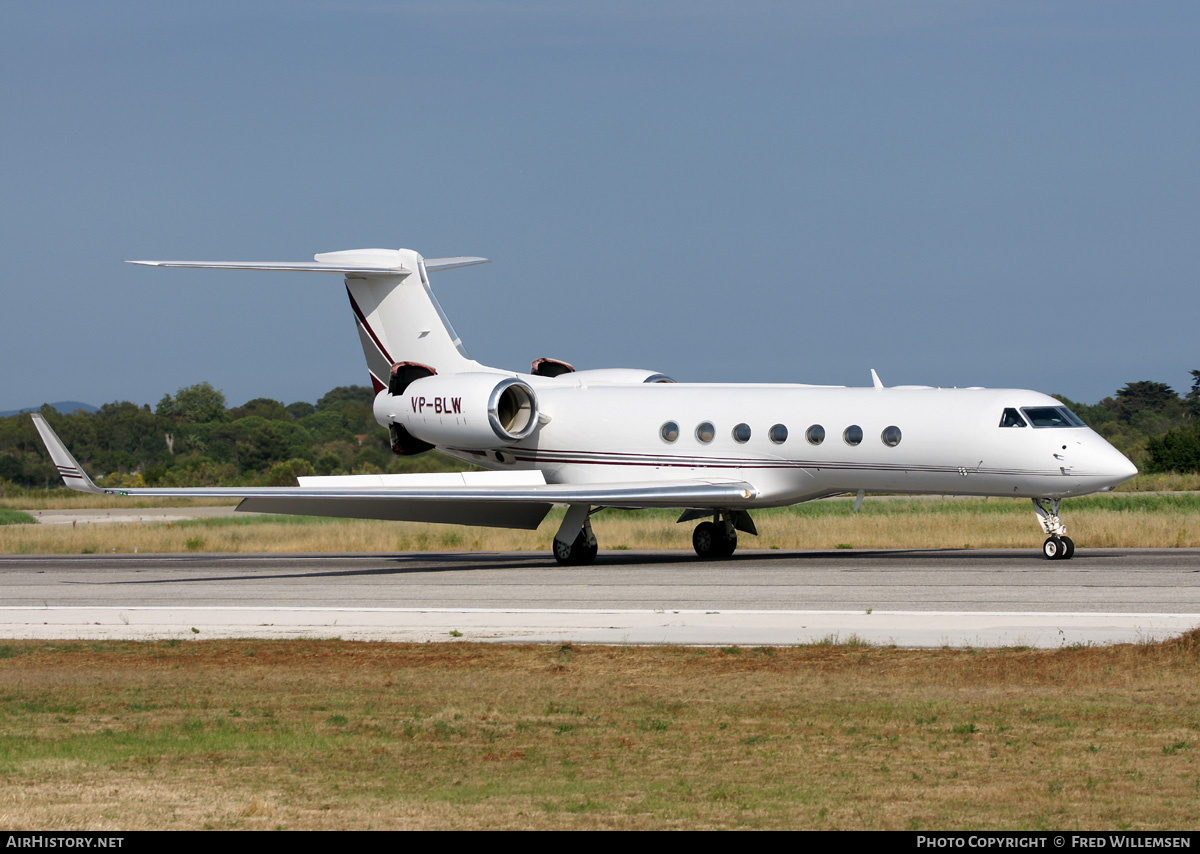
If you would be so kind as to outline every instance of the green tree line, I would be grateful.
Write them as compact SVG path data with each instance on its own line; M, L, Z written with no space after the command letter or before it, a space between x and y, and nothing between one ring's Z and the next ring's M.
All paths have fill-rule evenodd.
M401 458L390 451L387 432L372 417L373 390L363 386L335 387L314 404L306 402L288 404L262 397L229 409L223 394L205 382L165 395L154 409L125 402L104 404L98 411L61 414L46 405L40 410L95 482L108 486L295 485L296 476L451 470L460 470L463 464L435 452ZM58 487L62 483L27 413L0 419L0 481L23 487Z
M1200 370L1191 370L1192 386L1182 397L1167 384L1151 381L1132 382L1095 405L1080 404L1060 395L1056 395L1090 426L1122 452L1144 472L1200 472Z

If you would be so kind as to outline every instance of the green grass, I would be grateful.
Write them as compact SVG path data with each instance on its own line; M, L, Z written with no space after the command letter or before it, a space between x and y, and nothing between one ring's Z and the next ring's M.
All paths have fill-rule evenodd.
M6 825L66 828L380 828L629 828L1012 829L1114 827L1147 829L1194 826L1200 819L1197 792L1200 635L1160 644L1053 650L900 650L833 638L806 647L709 649L447 644L411 645L325 641L13 642L0 646L0 760Z
M0 508L0 525L23 524L37 524L37 520L31 515L22 511Z
M879 496L868 496L856 514L863 516L888 516L927 515L933 513L958 513L964 510L979 514L1027 514L1032 512L1029 500L1004 497L986 498L926 498ZM1200 493L1165 493L1159 494L1109 493L1084 496L1064 500L1063 507L1066 512L1074 510L1105 510L1123 512L1152 513L1167 511L1200 512ZM818 500L786 507L753 510L754 518L793 517L800 519L854 516L854 497L848 496ZM644 518L658 517L673 520L678 517L677 511L647 510L634 511L605 510L604 515L614 517L640 515Z

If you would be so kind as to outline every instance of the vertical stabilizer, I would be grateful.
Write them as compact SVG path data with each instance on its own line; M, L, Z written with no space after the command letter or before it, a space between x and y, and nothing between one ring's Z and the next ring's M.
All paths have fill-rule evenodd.
M341 267L353 266L388 267L404 271L394 274L347 272L345 282L373 386L376 392L386 388L392 366L400 362L411 362L430 367L438 373L452 373L480 369L479 365L470 358L431 290L425 260L412 250L369 249L317 254L316 262Z

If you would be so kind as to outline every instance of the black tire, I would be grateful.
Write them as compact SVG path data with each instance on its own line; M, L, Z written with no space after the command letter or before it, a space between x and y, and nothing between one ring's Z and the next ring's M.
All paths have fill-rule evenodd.
M717 538L716 526L711 522L702 522L694 528L693 539L693 547L699 557L706 559L716 556Z
M573 544L564 544L556 538L552 544L552 551L557 563L561 565L573 565L573 553L574 551Z
M1075 545L1072 539L1066 536L1062 536L1061 539L1065 549L1062 559L1066 560L1072 558L1075 552Z
M1066 553L1066 546L1062 539L1057 536L1052 535L1046 539L1043 545L1043 553L1046 558L1052 560L1056 560L1063 559Z
M582 530L571 545L567 546L555 538L552 547L554 557L559 564L572 566L589 565L594 561L598 553L598 544L589 545Z
M716 556L725 558L733 555L737 547L737 535L736 531L730 531L727 537L723 536L718 538L715 551Z

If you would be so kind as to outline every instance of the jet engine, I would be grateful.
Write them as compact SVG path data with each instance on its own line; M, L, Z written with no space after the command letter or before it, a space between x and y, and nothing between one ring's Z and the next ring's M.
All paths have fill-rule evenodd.
M528 437L538 425L539 412L536 395L531 387L519 379L484 373L427 376L410 382L401 394L394 395L385 390L377 395L373 408L376 420L396 433L395 426L421 442L444 447L480 450L516 443Z

